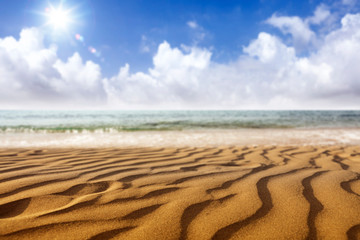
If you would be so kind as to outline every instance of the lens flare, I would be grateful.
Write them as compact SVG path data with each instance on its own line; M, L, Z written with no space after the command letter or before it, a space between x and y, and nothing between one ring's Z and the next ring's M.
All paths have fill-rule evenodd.
M89 51L97 57L100 57L101 56L101 52L95 49L94 47L90 46L88 49Z
M64 10L61 5L57 8L55 8L52 6L45 8L45 13L48 18L48 24L52 26L56 29L66 29L69 23L72 21L71 18L70 14L71 10Z
M105 59L101 56L101 51L100 51L92 46L88 45L85 41L85 39L80 33L72 32L72 29L68 29L68 26L73 23L76 24L79 16L78 14L77 16L75 10L77 10L79 6L73 6L72 8L68 8L64 6L65 0L60 0L60 4L55 7L55 6L50 3L40 14L46 17L47 19L45 26L48 25L52 27L54 31L52 33L54 37L61 37L65 33L69 33L64 35L71 38L75 38L76 41L82 43L78 46L82 46L86 49L93 55L98 58L102 61Z
M91 53L95 54L97 52L95 48L91 47L88 48Z
M75 39L81 42L84 42L84 37L79 34L75 34Z

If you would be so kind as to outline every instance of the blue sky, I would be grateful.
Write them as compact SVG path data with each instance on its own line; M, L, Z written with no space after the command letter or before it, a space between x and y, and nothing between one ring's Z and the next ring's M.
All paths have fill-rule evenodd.
M25 84L21 79L15 87L24 95L24 99L34 100L31 108L43 101L39 94L53 96L48 98L57 101L64 97L62 84L80 83L80 79L66 79L65 72L56 61L67 62L66 68L70 66L69 57L78 56L84 66L88 60L92 64L86 72L93 72L95 85L102 89L96 92L101 102L105 102L115 108L129 108L133 105L147 107L150 98L157 107L159 102L169 101L167 108L188 108L195 104L199 108L208 108L216 105L219 108L252 108L309 108L300 104L304 98L309 99L315 98L318 108L329 108L333 101L340 102L334 108L358 108L353 102L357 97L357 93L351 92L354 97L332 90L339 81L335 79L326 80L330 86L328 92L323 92L321 87L310 94L302 93L304 96L282 96L279 87L288 84L276 79L268 87L275 88L270 95L266 91L249 95L245 101L234 99L239 95L249 94L256 88L264 88L264 78L273 74L276 78L285 71L289 75L286 81L301 78L303 73L294 77L294 68L285 70L278 66L284 56L273 54L274 51L280 54L283 48L285 52L295 51L292 57L286 56L286 64L299 68L305 58L311 63L306 71L314 72L311 67L318 67L339 76L344 69L332 69L332 63L321 62L324 56L312 57L323 51L324 43L333 44L328 36L345 27L341 20L348 16L357 16L360 4L357 0L319 1L295 1L273 0L247 1L153 1L137 0L119 1L113 0L55 1L14 0L0 2L0 39L11 37L20 42L19 32L28 29L42 43L42 48L53 52L44 59L49 60L51 54L52 63L47 63L45 72L33 72L33 67L29 64L31 72L20 73L31 79ZM51 5L56 8L61 3L64 9L72 9L70 15L72 22L64 29L58 29L46 24L49 20L44 10ZM158 98L145 90L150 86L140 84L148 81L159 87L159 94L167 94L170 98ZM7 108L18 107L14 96L0 98L0 107ZM75 90L71 94L84 95L83 99L65 94L81 106L88 105L88 96L84 92L77 94ZM216 85L227 81L229 86L241 81L242 86L230 92L229 88ZM214 76L218 74L218 78L207 82L205 72L216 68ZM122 96L128 99L132 91L139 92L148 98L139 96L129 101L121 100ZM54 87L50 81L35 79L56 77L60 82ZM210 95L219 98L215 105L209 99L194 96ZM180 66L170 65L165 67L163 61L178 61L184 64ZM278 58L268 65L266 54L270 52ZM13 75L8 68L0 72L0 78ZM194 89L203 85L209 87L208 92L196 91ZM268 73L263 76L249 72L249 68L261 72ZM324 83L323 76L310 76L320 83ZM353 76L349 76L349 91L358 88L351 85ZM128 65L126 78L118 74L121 68L125 71ZM227 72L235 72L230 77L219 70L228 68ZM267 104L277 98L286 103ZM75 38L75 34L80 34L85 41L81 42ZM175 81L168 74L174 74L180 78ZM354 42L355 31L348 35ZM96 49L97 54L90 53L89 48ZM7 55L2 57L11 59L11 50ZM219 87L222 93L213 93ZM47 75L52 71L58 72L54 75ZM180 77L193 80L181 81ZM56 50L48 50L56 45ZM345 35L347 34L336 32L340 36ZM359 43L355 38L354 46ZM204 65L195 64L203 61ZM128 93L121 92L126 88ZM307 76L311 73L307 72L303 76ZM43 59L39 64L45 64Z
M234 61L242 51L242 47L248 44L250 40L254 39L260 31L273 32L277 30L263 22L275 12L284 15L294 15L305 17L311 14L321 1L248 0L249 1L190 1L174 0L170 1L162 0L153 1L137 0L126 0L122 1L114 0L101 1L97 0L79 1L63 0L64 7L75 8L72 12L74 22L65 33L56 33L56 37L52 39L53 32L48 28L48 43L55 42L59 47L59 54L62 59L70 56L74 51L78 51L81 55L102 65L106 75L116 74L120 65L129 63L134 71L143 71L152 66L152 57L156 52L158 45L164 41L168 41L172 46L179 46L183 44L190 46L194 44L213 49L213 60L220 62ZM48 20L41 14L49 3L57 7L61 1L12 0L1 3L0 22L0 36L17 36L22 28L27 27L41 26ZM86 45L93 46L101 51L104 62L88 53L87 48L83 48L80 43L74 44L74 35L79 32L84 37ZM196 22L202 29L193 29L187 25L189 21ZM146 45L149 51L143 51ZM206 35L203 37L198 35L202 33Z

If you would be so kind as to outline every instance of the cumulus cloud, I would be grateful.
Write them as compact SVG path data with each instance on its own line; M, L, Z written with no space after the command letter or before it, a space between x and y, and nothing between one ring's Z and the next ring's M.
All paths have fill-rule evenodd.
M294 46L299 49L303 49L306 46L311 42L315 40L316 35L315 34L309 27L307 23L299 17L295 16L291 17L287 16L279 16L275 14L274 13L266 22L271 25L280 29L280 31L284 34L289 34L293 37Z
M315 32L311 29L311 25L318 25L326 21L331 19L331 13L326 5L322 4L315 9L313 16L303 19L297 16L278 16L277 14L273 14L270 18L266 20L266 24L267 23L279 29L283 34L287 35L291 35L293 42L294 47L299 51L306 49L310 45L314 45L317 41L317 36Z
M308 57L297 57L291 54L287 59L282 67L277 67L276 75L273 76L273 81L270 87L279 94L276 96L282 96L282 99L289 99L292 101L298 101L297 105L301 106L301 100L305 108L311 107L313 103L314 108L321 107L325 107L359 108L359 103L360 91L358 77L360 72L356 65L360 60L360 56L356 52L360 50L360 14L347 14L341 21L341 27L325 36L321 45L317 50ZM289 55L289 53L294 51L285 51L281 56ZM261 53L266 55L266 49ZM256 41L260 41L261 35L259 37Z
M55 46L45 47L43 43L44 36L40 30L35 28L21 30L19 41L12 37L7 37L0 40L0 103L2 107L33 107L39 104L43 106L50 104L68 105L79 104L93 104L97 102L103 102L105 97L101 82L101 71L99 66L91 61L83 62L79 54L77 52L64 63L57 57L57 50Z
M149 69L147 73L140 72L133 74L130 73L128 64L121 68L117 76L104 80L105 84L105 88L112 102L116 102L125 107L129 103L139 106L154 105L160 104L169 107L173 105L182 105L191 102L202 96L198 96L199 81L203 72L209 67L211 54L208 50L204 49L194 48L190 49L188 54L183 53L179 48L171 48L168 42L163 42L159 47L157 53L153 59L154 68Z
M360 69L357 65L360 61L360 14L347 14L342 18L340 27L323 36L316 36L321 43L316 49L307 56L298 56L295 46L284 42L281 38L270 33L262 32L244 48L242 53L236 61L221 64L211 60L212 53L209 49L191 46L181 48L173 47L166 41L160 44L153 58L153 66L144 72L131 72L129 64L124 65L114 77L103 78L100 66L90 61L84 62L79 54L75 53L65 61L59 60L55 46L44 46L42 32L35 28L23 30L18 40L12 37L0 38L0 107L19 107L27 106L31 108L38 104L45 106L84 106L127 109L140 108L203 108L252 109L305 109L328 108L360 108ZM321 24L328 14L317 9L313 17L305 19L289 17L275 20L279 22L290 20L293 24L291 32L298 34L311 31L311 36L317 34L308 29L309 24Z
M186 52L173 48L166 42L162 43L153 59L154 67L145 72L130 74L128 65L121 69L118 75L106 81L107 85L106 91L116 99L122 99L124 106L130 101L136 104L152 103L163 106L176 106L216 108L268 108L272 109L287 108L358 108L360 93L359 84L357 77L360 73L355 65L360 61L358 53L360 41L360 14L354 15L348 14L342 19L340 28L326 35L322 41L321 47L307 57L300 57L296 55L295 47L286 45L280 38L265 32L260 33L257 38L244 48L244 53L234 62L222 64L211 61L211 53L208 49L192 48Z
M280 39L275 36L263 32L258 35L258 38L250 43L250 45L244 48L244 52L249 54L252 57L257 57L262 63L271 62L280 66L287 63L292 61L295 57L295 51L293 47L288 47L282 43Z

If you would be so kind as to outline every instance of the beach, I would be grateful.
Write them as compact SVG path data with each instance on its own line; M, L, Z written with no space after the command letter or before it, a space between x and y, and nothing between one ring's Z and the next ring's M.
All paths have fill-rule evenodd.
M175 147L79 148L1 148L0 153L0 239L6 239L360 239L360 147L355 145L336 145L302 146L268 145L262 146Z
M8 0L0 2L0 240L348 240L360 240L360 0L269 1L144 1Z
M360 134L359 111L131 111L0 111L0 239L167 239L360 239Z

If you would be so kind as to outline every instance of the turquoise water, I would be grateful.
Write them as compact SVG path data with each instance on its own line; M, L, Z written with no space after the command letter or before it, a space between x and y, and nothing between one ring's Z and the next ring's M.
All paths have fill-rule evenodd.
M213 129L276 128L280 129L285 128L360 128L360 111L0 111L0 132L90 132L111 132L134 131L151 131L184 130Z

